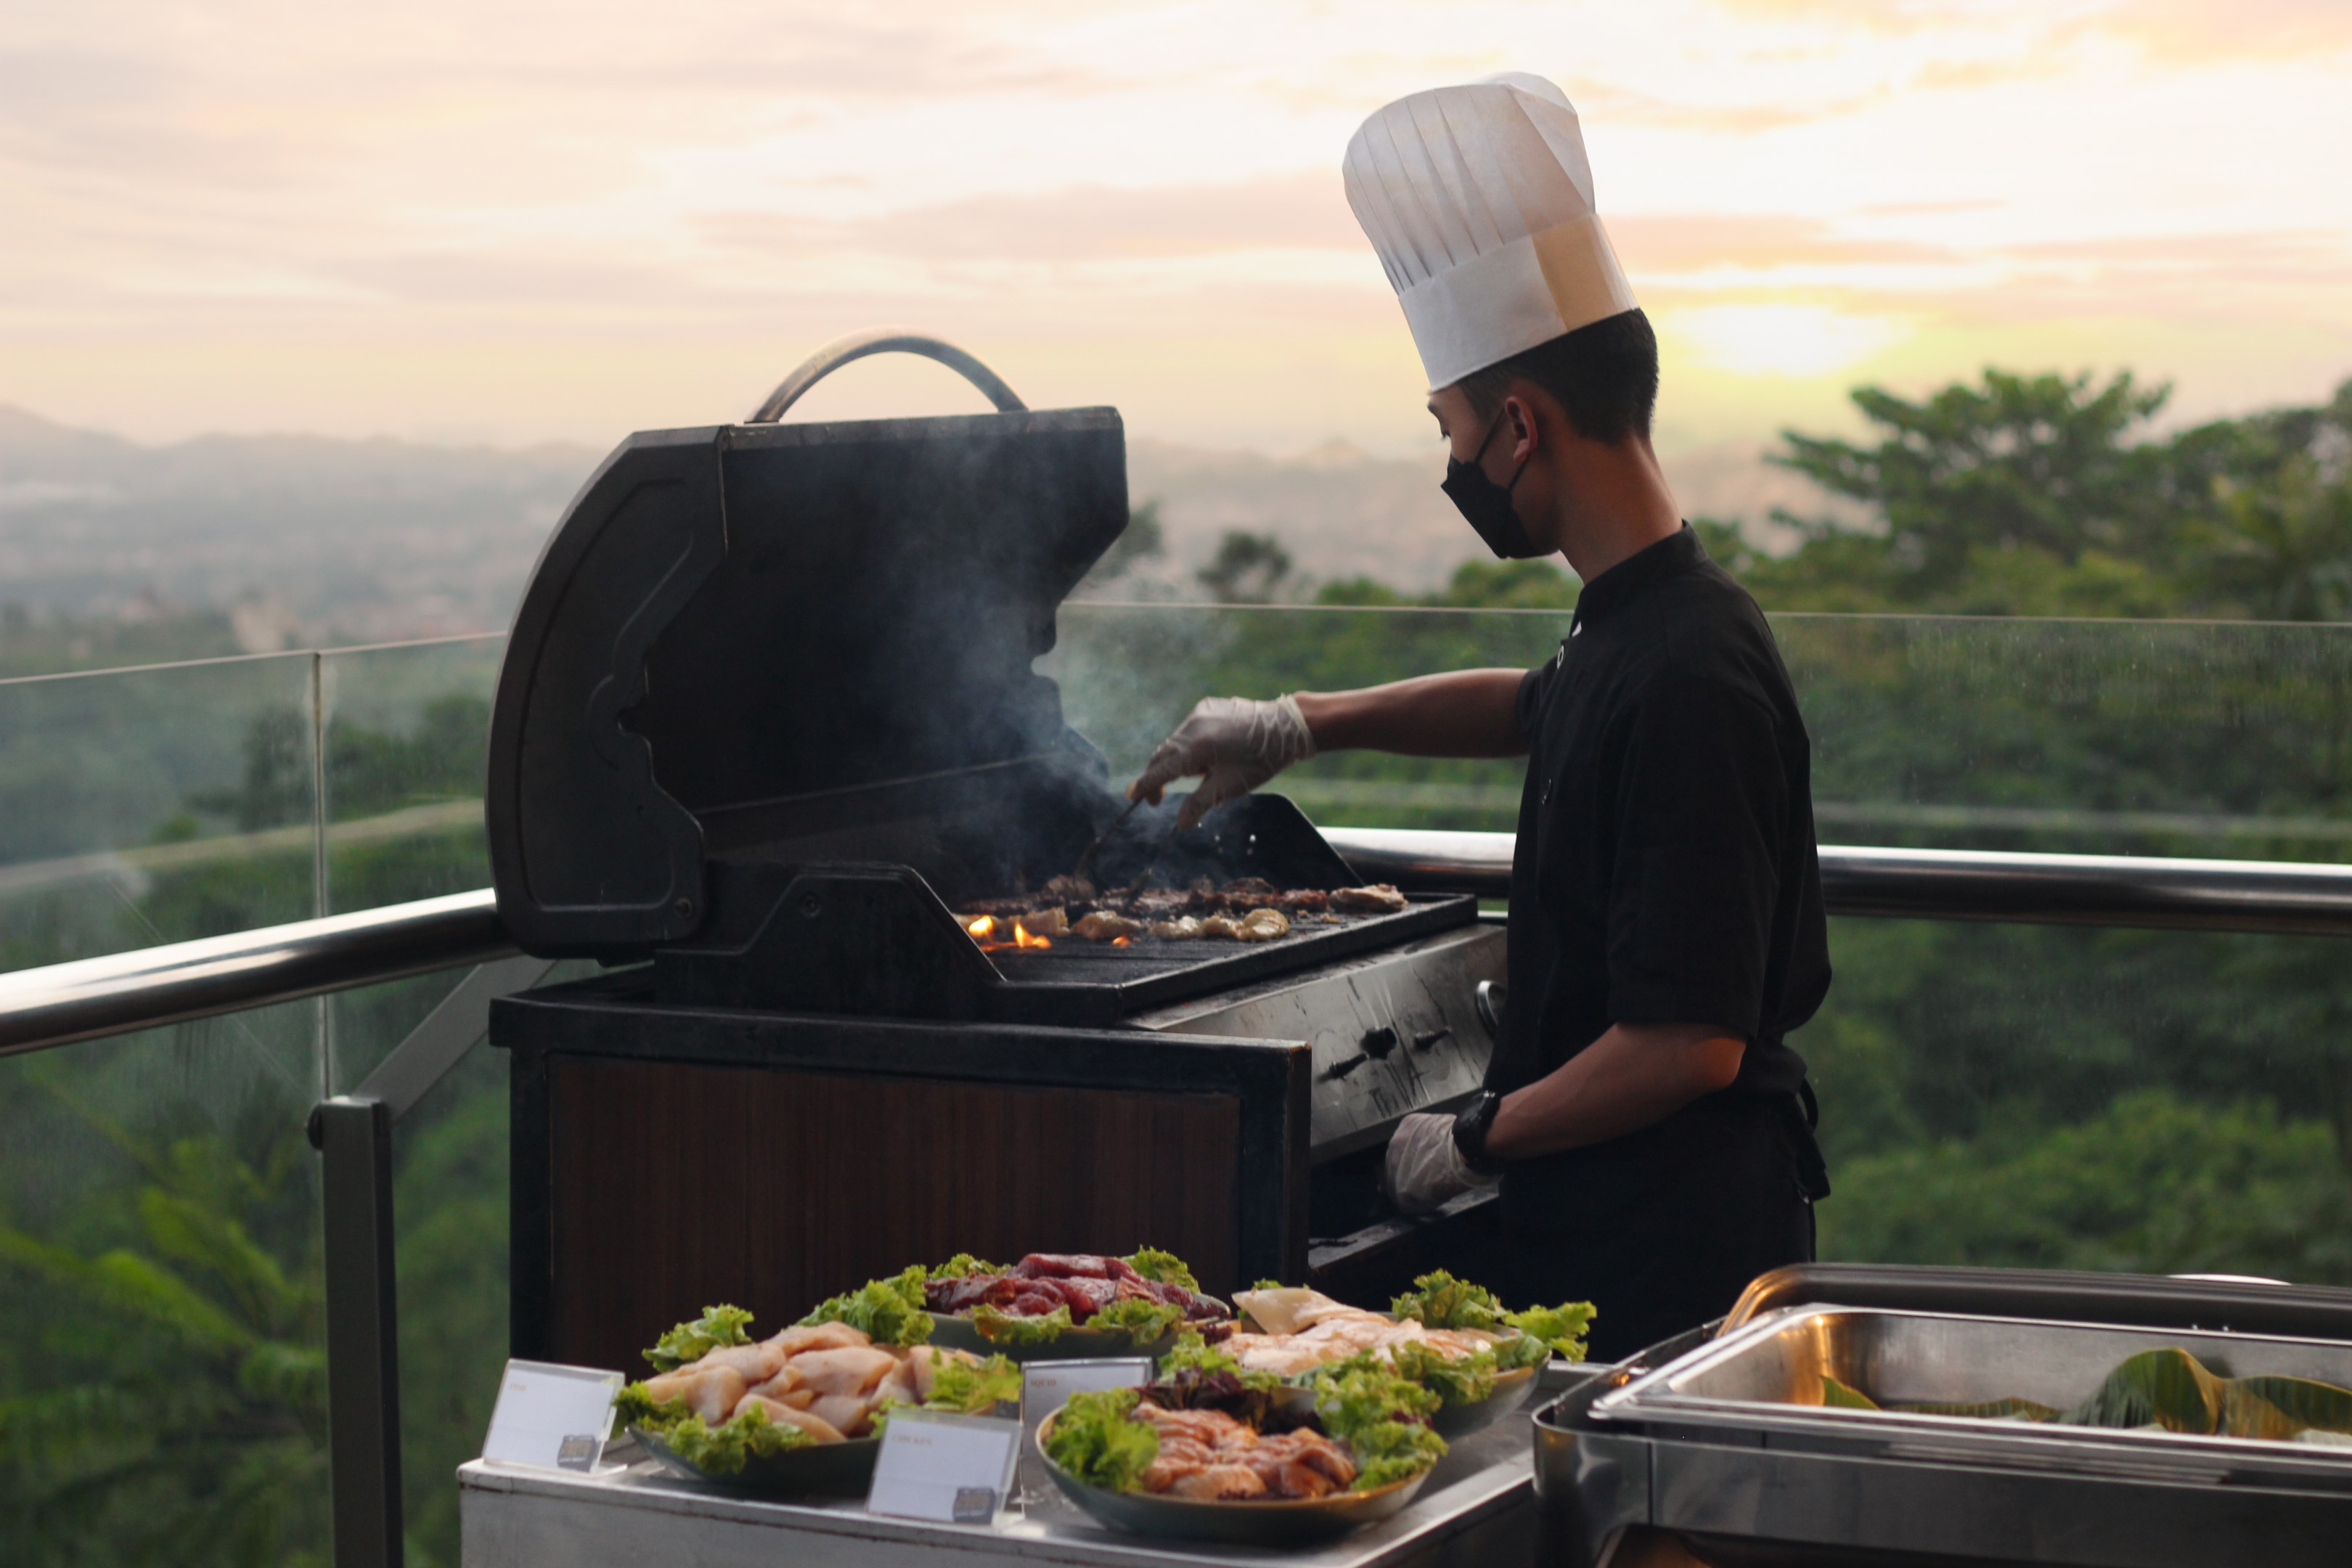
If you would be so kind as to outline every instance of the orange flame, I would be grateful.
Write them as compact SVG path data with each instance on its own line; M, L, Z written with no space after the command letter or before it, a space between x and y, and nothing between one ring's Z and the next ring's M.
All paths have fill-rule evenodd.
M1016 921L1013 927L1014 947L1022 949L1046 949L1052 946L1051 941L1045 937L1034 935L1028 932L1024 925Z
M1131 938L1126 935L1121 935L1114 938L1110 945L1117 947L1127 947L1131 945Z
M965 929L973 938L984 940L993 933L995 923L992 916L982 915L967 922Z

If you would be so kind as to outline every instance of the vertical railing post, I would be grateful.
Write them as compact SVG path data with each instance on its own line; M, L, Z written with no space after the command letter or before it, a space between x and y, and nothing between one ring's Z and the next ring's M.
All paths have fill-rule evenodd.
M332 1096L317 1106L311 1123L312 1140L321 1152L333 1546L336 1568L401 1568L404 1559L390 1108L378 1099Z
M535 985L554 965L549 959L518 956L479 965L451 989L350 1095L327 1097L312 1110L310 1140L322 1156L322 1209L327 1301L330 1447L335 1568L402 1568L404 1555L401 1438L398 1399L396 1257L393 1182L393 1127L452 1069L486 1031L491 1000Z

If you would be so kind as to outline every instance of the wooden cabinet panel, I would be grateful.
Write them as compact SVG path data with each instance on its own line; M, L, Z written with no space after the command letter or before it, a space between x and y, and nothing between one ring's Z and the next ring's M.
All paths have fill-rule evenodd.
M551 1330L546 1353L562 1362L643 1371L639 1352L672 1323L719 1301L749 1307L772 1331L823 1299L914 1262L936 1263L961 1249L1003 1262L1028 1251L1128 1252L1147 1244L1183 1256L1218 1295L1247 1283L1240 1278L1238 1153L1244 1119L1238 1096L979 1082L570 1055L548 1054Z

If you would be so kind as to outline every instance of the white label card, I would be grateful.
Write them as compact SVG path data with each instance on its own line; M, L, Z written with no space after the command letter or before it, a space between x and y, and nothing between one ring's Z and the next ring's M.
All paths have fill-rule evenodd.
M900 1409L891 1414L878 1454L866 1505L871 1513L950 1523L989 1524L1004 1500L1018 1454L1022 1428L1015 1421Z
M1024 1428L1034 1430L1048 1415L1058 1410L1074 1394L1139 1386L1151 1382L1154 1363L1147 1357L1034 1362L1024 1366L1022 1416Z
M584 1472L593 1470L611 1429L614 1398L625 1384L624 1375L616 1372L509 1360L480 1457L487 1461Z

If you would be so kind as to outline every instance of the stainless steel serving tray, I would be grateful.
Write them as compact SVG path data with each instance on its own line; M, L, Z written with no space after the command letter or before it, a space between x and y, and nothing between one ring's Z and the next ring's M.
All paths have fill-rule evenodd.
M1882 1309L1809 1306L1780 1309L1591 1401L1590 1415L1595 1422L1639 1424L1780 1447L1822 1445L1891 1457L2116 1473L2117 1468L2207 1484L2283 1484L2301 1489L2352 1491L2352 1447L2176 1433L2060 1426L2012 1420L1828 1407L1822 1404L1824 1375L1886 1402L1979 1402L2014 1396L2064 1409L2089 1395L2116 1365L2138 1352L2167 1347L2185 1349L2221 1376L2288 1375L2352 1386L2352 1344L2323 1340Z

